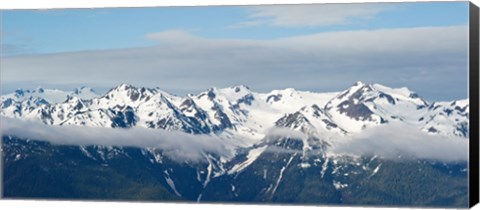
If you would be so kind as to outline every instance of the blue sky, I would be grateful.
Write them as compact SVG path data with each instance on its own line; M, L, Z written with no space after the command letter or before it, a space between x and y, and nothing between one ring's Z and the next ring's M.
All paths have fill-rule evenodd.
M290 6L192 7L128 8L2 11L2 58L5 62L2 71L2 92L8 92L18 87L35 86L70 88L80 85L88 85L101 90L123 82L144 86L157 86L179 94L201 91L211 86L226 86L241 83L259 91L289 87L318 91L342 90L358 80L380 83L395 87L407 86L431 99L455 99L467 97L467 62L465 41L468 34L468 2L430 2L426 3L384 3L380 4L304 5L297 8ZM344 41L336 37L346 37L344 42L355 48L355 32L366 32L357 35L360 43L372 41L371 47L352 55L347 53L350 49L339 46ZM330 59L328 64L315 63L305 59L320 60L341 49L346 50L336 54L351 59ZM383 37L378 43L384 46L392 44L391 49L378 49L371 38L380 34L393 34L391 39ZM403 40L415 47L430 47L431 51L424 49L411 52L404 46L395 46ZM302 49L303 42L315 41L319 48L313 50L308 44ZM243 75L258 72L266 71L257 79ZM285 65L269 65L284 56L289 62L280 59ZM179 87L182 81L188 81L191 87ZM131 71L140 71L137 78L132 79ZM328 37L338 44L322 43ZM449 43L427 44L436 40ZM77 73L86 68L94 72ZM277 53L277 49L285 49L285 54ZM405 35L411 36L412 41L404 40ZM230 61L222 65L218 64L219 60ZM247 56L261 53L254 59ZM382 63L377 59L385 55ZM177 62L181 57L187 62ZM278 82L261 80L267 78ZM286 66L299 69L294 71ZM307 78L315 81L304 82ZM227 52L223 56L220 50ZM239 75L233 79L230 75ZM310 75L305 77L297 74ZM292 78L290 74L298 75Z
M433 26L441 26L460 25L468 23L468 3L462 2L426 3L385 3L380 5L386 7L385 11L381 11L373 19L359 19L351 18L352 24L331 25L316 27L291 27L287 28L270 26L262 27L234 27L238 23L244 21L248 15L247 7L226 7L222 6L210 7L169 7L147 8L111 8L55 10L43 10L3 11L3 22L4 44L21 45L27 45L28 50L17 52L4 51L3 56L36 53L49 53L73 51L135 47L156 45L156 43L145 38L145 34L172 29L183 29L201 37L214 38L269 39L322 32L347 30Z

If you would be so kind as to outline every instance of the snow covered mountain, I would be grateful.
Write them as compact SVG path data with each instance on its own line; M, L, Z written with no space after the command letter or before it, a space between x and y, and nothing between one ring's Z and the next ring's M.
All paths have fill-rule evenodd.
M194 134L214 134L226 139L244 139L240 142L232 141L239 146L250 146L262 139L273 126L286 127L307 133L324 135L347 135L357 133L369 128L394 121L408 124L433 135L438 135L468 137L468 99L449 102L428 102L414 92L406 88L391 88L377 84L366 84L358 82L342 92L324 93L317 93L295 90L290 88L282 90L274 90L268 93L257 93L242 85L238 85L221 89L213 88L195 95L191 94L184 97L175 96L155 88L134 87L125 83L113 88L104 95L98 95L90 88L82 87L70 92L39 88L32 90L19 90L1 97L1 116L38 121L52 125L69 125L128 128L136 126L157 129L178 130Z
M77 88L72 91L64 91L56 89L46 89L39 87L37 89L31 90L18 89L12 93L1 96L1 115L9 117L27 119L36 119L49 124L53 124L52 120L47 117L50 107L56 105L63 107L67 106L72 103L72 98L76 98L84 100L89 100L99 96L93 89L85 87ZM72 114L71 112L66 114Z
M56 89L45 89L41 87L36 87L38 88L32 90L24 89L18 89L12 93L1 96L2 101L9 98L14 99L18 101L24 101L36 98L40 98L44 100L49 103L60 103L65 101L69 97L76 97L84 99L91 99L99 96L93 89L86 87L75 88L74 90L70 91L64 91Z
M92 89L84 88L69 92L45 89L29 90L19 90L1 97L1 117L40 122L50 128L69 125L107 128L142 128L184 132L188 134L215 137L228 152L220 154L205 152L201 153L202 160L197 162L178 161L162 148L143 148L96 145L67 146L50 144L34 138L23 138L12 135L2 135L6 153L5 163L12 173L7 174L9 186L17 190L19 183L28 183L30 174L19 169L32 167L17 167L23 164L41 165L37 172L48 178L50 173L43 172L43 168L54 170L64 170L57 167L58 163L49 162L53 156L55 160L84 168L78 172L80 177L90 177L96 184L113 185L94 178L98 172L119 173L129 177L127 184L139 186L137 182L151 182L171 196L193 201L249 201L290 202L296 196L296 202L313 202L334 203L368 201L362 198L374 186L392 186L371 195L374 199L400 191L406 192L384 197L386 203L394 203L402 198L407 203L416 203L416 196L408 197L410 191L425 181L416 176L431 177L428 188L415 190L426 196L431 196L429 189L437 187L439 192L451 192L451 183L458 183L463 190L463 182L446 182L452 178L464 180L467 174L466 162L442 162L436 159L418 160L401 159L405 162L369 155L361 156L353 155L341 156L330 152L344 140L367 133L375 129L389 129L388 125L402 125L423 135L458 140L468 139L469 117L469 105L467 99L448 102L429 102L407 88L392 88L377 84L366 84L358 82L342 92L318 93L290 89L276 90L266 93L255 92L242 84L224 88L211 88L203 92L182 97L170 94L157 88L146 88L123 84L113 88L103 95L96 95ZM444 201L442 195L430 205ZM63 184L70 190L74 181ZM67 168L62 173L76 176ZM292 189L299 194L292 197ZM397 133L410 131L392 130ZM382 148L379 142L375 148ZM140 179L136 173L143 173Z

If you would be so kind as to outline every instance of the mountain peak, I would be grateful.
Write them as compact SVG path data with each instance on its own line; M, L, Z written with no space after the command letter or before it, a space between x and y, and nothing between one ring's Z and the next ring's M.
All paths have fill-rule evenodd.
M110 95L114 96L112 94L124 93L128 95L130 95L127 93L131 91L128 90L138 89L137 88L129 84L123 83L121 84L116 86L109 90L106 95Z
M132 85L124 83L122 83L109 91L109 92L102 97L106 98L108 100L113 100L111 99L115 98L123 102L133 102L141 100L143 101L148 100L155 94L159 93L160 92L162 96L164 95L168 95L170 94L165 94L157 88L136 87Z
M230 87L232 89L236 92L241 92L243 90L250 90L250 89L249 87L245 85L237 84L238 85L234 85Z
M135 88L133 85L125 83L121 83L121 84L117 86L114 88L112 89L121 90L127 90L133 88Z
M39 86L33 91L39 93L44 93L45 90L40 86Z
M218 88L214 86L209 88L206 90L209 92L217 92L218 90Z
M19 89L16 89L14 93L15 93L15 96L20 97L20 96L24 96L25 92L30 92L27 90L25 90L21 88L17 88Z
M378 95L382 98L387 98L392 104L395 98L403 98L418 99L424 102L418 94L412 91L406 87L397 88L393 88L376 83L372 84L368 84L358 81L353 85L349 88L343 92L339 94L338 98L340 99L345 98L349 98L353 97L358 99L363 98L369 94L370 99L373 95Z
M287 88L283 90L289 93L292 93L297 91L293 88Z
M210 100L211 100L216 97L218 91L216 87L212 87L207 90L207 95Z
M67 97L65 101L63 102L66 103L75 103L82 102L82 99L79 98L75 96L67 95Z
M398 95L402 95L406 97L410 97L411 95L415 96L417 94L415 93L406 87L394 88L393 88L379 84L373 84L372 87L377 90L382 92L398 94Z
M364 83L361 81L357 81L357 82L352 85L355 86L359 86L357 87L362 86L366 85L366 83Z
M93 94L97 93L91 88L84 86L82 86L78 88L75 88L73 91L74 94L78 95L84 93L95 93Z
M311 126L310 122L309 121L301 112L297 111L297 112L289 114L284 115L283 117L279 119L275 122L275 126L280 127L284 127L294 129L302 128L304 126Z
M244 85L232 85L234 86L229 86L231 87L217 89L218 92L221 93L228 95L244 95L252 92L248 86Z
M374 89L370 86L372 85L367 85L364 83L360 81L357 81L357 82L347 89L337 95L336 99L342 100L345 99L350 98L354 95L359 95L359 90L364 89L363 93L364 92L367 91L371 91Z

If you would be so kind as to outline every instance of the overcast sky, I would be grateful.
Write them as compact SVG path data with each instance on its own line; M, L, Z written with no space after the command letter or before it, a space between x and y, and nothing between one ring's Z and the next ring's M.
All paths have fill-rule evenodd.
M468 64L468 2L426 3L338 4L326 4L292 6L196 7L170 7L160 8L8 11L3 12L1 72L2 93L10 92L17 88L54 87L61 89L72 89L85 84L101 92L121 83L128 83L139 86L158 87L175 94L197 93L213 86L224 87L239 84L245 84L255 91L264 92L276 89L293 87L300 90L321 91L341 91L359 80L369 83L378 83L393 87L407 86L429 100L450 100L467 98Z

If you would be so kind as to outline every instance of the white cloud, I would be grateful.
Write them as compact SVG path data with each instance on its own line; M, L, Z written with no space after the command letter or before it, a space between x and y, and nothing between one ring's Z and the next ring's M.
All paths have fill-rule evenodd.
M373 155L377 155L386 158L396 159L399 155L404 158L414 158L429 159L447 161L463 161L468 160L468 139L453 137L446 137L438 135L430 135L417 129L417 128L403 124L391 124L373 128L365 131L359 134L342 139L331 152L335 154Z
M305 139L309 137L305 134L299 131L296 131L288 128L273 126L275 127L270 128L266 133L266 137L264 138L274 140L282 137L286 137L294 139Z
M160 41L165 41L168 43L173 43L177 44L182 42L189 41L191 42L195 40L201 39L200 37L196 37L190 33L184 30L177 29L173 29L171 30L170 30L154 33L147 34L145 37L146 39Z
M238 84L245 84L258 91L268 91L272 89L291 87L302 90L325 91L337 91L347 87L359 80L385 84L391 86L407 86L425 96L455 99L466 97L468 34L468 26L453 26L352 31L332 32L268 40L220 39L211 39L195 36L187 32L178 30L161 32L147 35L148 39L157 40L159 46L110 50L77 52L13 57L4 57L2 61L2 84L29 83L33 85L52 84L60 86L67 84L83 84L95 86L113 86L123 82L141 86L157 86L170 92L178 93L197 92L213 86L222 87Z
M1 118L1 135L10 135L22 138L47 141L53 144L68 145L92 145L145 147L161 149L165 155L177 161L205 161L204 154L211 153L227 157L232 157L231 147L218 137L210 135L192 135L177 131L167 131L159 129L134 128L124 129L117 129L97 127L69 126L53 126L40 123L8 118ZM414 158L447 161L463 161L468 160L468 148L469 144L467 139L452 137L446 137L438 135L430 135L414 127L399 123L395 124L390 124L368 129L361 133L339 137L328 142L332 145L326 152L330 155L377 155L383 158L396 159L400 156L404 158ZM267 141L274 141L283 136L302 141L308 137L304 134L290 129L274 127L268 131ZM285 149L272 147L267 151L272 152L303 153L299 150Z
M318 27L334 25L340 25L351 24L354 20L371 19L381 12L391 9L391 7L386 4L377 3L375 4L321 4L287 5L289 6L281 5L246 7L248 14L248 21L242 22L235 25L235 27L244 27L268 25L282 27Z
M165 155L177 161L204 161L204 153L212 153L228 157L231 155L229 151L222 140L215 136L207 135L193 135L178 131L167 131L159 129L136 128L122 129L117 129L97 127L69 126L52 126L41 123L1 117L1 131L2 135L9 135L27 139L48 141L53 144L68 145L92 145L115 146L127 146L145 148L154 148L161 149Z
M468 139L457 137L449 137L438 135L431 135L420 130L416 127L402 123L391 122L391 123L368 129L359 133L354 133L344 136L338 136L327 141L330 146L326 149L327 155L334 156L352 155L357 156L380 156L378 157L394 160L417 159L437 160L449 162L450 161L465 161L469 159L468 150L469 144ZM305 143L309 137L304 133L286 128L274 127L268 132L265 138L267 142L276 141L280 138L284 137L288 137L290 141L300 141ZM267 152L284 153L292 153L303 154L303 150L299 149L288 149L274 146L268 148ZM317 155L322 154L322 150L311 150L308 154L313 155ZM318 143L310 140L308 144L313 145ZM322 136L317 136L317 139L323 139Z

